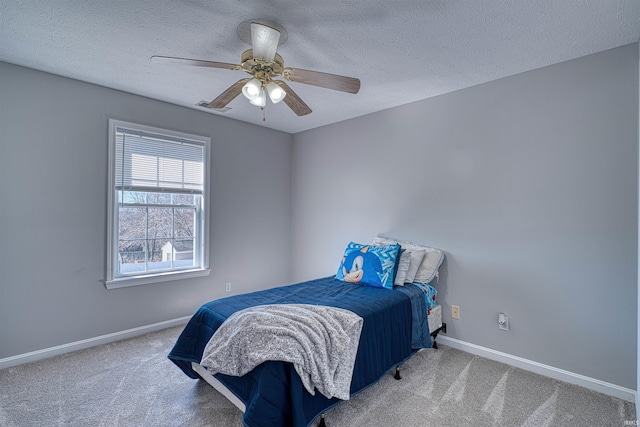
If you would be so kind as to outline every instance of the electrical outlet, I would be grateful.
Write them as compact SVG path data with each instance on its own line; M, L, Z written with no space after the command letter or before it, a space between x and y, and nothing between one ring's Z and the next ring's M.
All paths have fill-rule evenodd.
M226 292L230 292L231 290L231 282L226 282L225 284L225 288Z
M498 320L498 326L500 330L510 331L508 330L510 329L509 322L509 317L503 313L499 313Z
M451 307L451 317L455 319L459 319L460 317L460 310L459 306L453 305Z

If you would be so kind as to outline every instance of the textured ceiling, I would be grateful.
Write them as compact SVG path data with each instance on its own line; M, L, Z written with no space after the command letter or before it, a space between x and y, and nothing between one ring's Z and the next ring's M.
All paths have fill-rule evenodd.
M640 1L636 0L386 0L272 0L140 0L118 1L88 0L0 0L0 60L161 100L255 124L294 133L434 96L503 77L638 41L640 37ZM288 67L308 69L359 78L362 83L360 94L353 95L296 83L289 84L314 112L299 118L283 103L267 105L265 123L259 109L240 96L230 103L226 114L195 106L202 100L210 101L245 74L237 71L152 63L149 59L153 54L239 63L241 53L249 47L235 33L240 22L253 18L262 18L278 23L288 31L288 41L278 49Z

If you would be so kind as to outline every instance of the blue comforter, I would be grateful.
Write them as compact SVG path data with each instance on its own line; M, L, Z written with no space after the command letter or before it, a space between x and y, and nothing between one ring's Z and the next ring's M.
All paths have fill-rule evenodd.
M388 371L408 358L416 348L431 347L426 312L421 291L412 286L390 290L347 283L328 277L307 282L219 299L201 306L186 326L168 357L191 378L198 378L198 374L191 369L191 362L200 363L204 348L213 334L226 318L235 312L252 306L271 304L308 304L332 306L349 310L361 316L364 321L350 389L352 395L361 391L377 381ZM317 392L314 397L306 391L297 373L289 362L272 361L264 363L242 377L234 377L216 373L216 378L232 391L246 406L242 424L251 427L284 426L307 426L320 414L341 401L335 398L329 399Z

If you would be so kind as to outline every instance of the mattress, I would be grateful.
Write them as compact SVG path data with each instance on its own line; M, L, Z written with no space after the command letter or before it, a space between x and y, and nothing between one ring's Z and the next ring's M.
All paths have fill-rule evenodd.
M428 316L429 331L432 332L436 330L442 326L442 310L441 305L435 305Z

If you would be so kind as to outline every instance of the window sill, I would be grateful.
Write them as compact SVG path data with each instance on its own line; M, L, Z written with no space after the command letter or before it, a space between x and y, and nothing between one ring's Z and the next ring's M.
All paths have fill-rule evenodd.
M105 287L108 289L114 289L133 286L156 283L193 278L198 277L208 276L212 270L209 269L197 269L193 270L176 271L143 276L138 276L124 277L105 281Z

